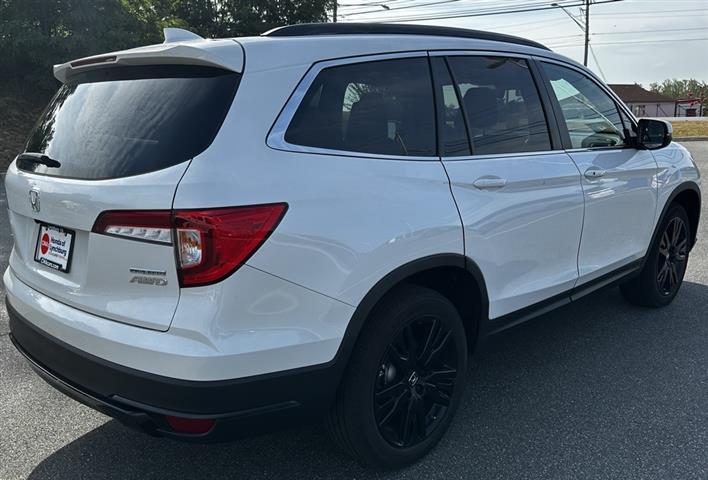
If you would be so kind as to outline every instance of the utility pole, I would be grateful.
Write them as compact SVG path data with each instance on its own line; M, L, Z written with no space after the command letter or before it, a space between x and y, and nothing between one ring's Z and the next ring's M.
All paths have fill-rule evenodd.
M585 0L585 24L581 23L576 16L570 13L565 7L558 3L552 3L551 6L554 7L559 8L574 21L583 32L584 32L585 36L584 65L588 67L588 60L590 37L590 8L591 0ZM580 14L582 15L582 6Z
M588 59L590 36L590 8L591 0L586 0L585 13L585 43L584 60L584 64L587 68L588 64Z
M337 11L338 5L338 1L336 0L334 0L333 5L333 23L337 23L337 18L338 14Z

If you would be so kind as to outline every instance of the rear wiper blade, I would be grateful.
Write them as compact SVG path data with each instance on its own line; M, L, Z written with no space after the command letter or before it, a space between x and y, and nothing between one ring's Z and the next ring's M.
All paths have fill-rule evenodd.
M50 168L58 168L62 166L60 162L45 155L40 153L36 153L26 152L28 153L23 153L18 156L17 160L21 162L26 162L40 164L44 165Z

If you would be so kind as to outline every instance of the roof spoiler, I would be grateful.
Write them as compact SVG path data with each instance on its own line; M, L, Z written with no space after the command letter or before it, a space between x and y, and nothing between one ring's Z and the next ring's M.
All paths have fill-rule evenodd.
M243 50L236 45L234 40L230 39L216 40L207 40L192 32L177 28L164 28L164 43L82 58L54 66L54 75L60 82L65 83L76 74L90 69L103 68L110 68L116 66L152 65L169 64L198 65L215 67L242 73L244 64Z

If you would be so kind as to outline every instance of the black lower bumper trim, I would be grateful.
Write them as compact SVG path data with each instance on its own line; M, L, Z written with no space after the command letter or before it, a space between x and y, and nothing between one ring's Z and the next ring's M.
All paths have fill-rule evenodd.
M14 345L27 359L34 370L48 383L68 396L130 426L154 435L164 435L181 439L211 441L228 439L288 427L324 413L333 399L341 373L336 365L298 369L241 379L218 381L188 381L161 376L128 368L99 358L77 349L47 334L23 318L7 300L6 304L10 322L10 337ZM206 435L184 435L173 432L163 419L167 415L195 418L217 418L216 427Z

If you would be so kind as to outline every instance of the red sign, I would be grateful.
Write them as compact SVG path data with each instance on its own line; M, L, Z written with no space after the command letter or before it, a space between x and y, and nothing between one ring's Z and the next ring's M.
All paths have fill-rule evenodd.
M48 252L50 244L50 239L49 234L45 232L43 236L42 236L40 249L42 254L46 254Z

